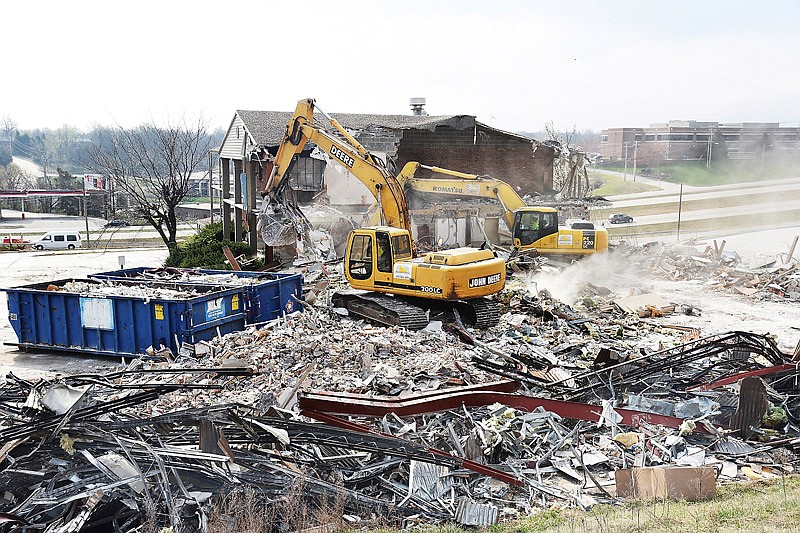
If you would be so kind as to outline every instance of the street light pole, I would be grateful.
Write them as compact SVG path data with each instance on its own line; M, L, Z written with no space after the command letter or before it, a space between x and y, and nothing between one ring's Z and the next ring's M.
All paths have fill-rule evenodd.
M633 175L633 182L637 181L636 180L637 159L637 155L638 141L634 141L634 154Z
M707 159L707 169L710 169L710 165L712 154L713 129L714 128L710 128L708 140Z

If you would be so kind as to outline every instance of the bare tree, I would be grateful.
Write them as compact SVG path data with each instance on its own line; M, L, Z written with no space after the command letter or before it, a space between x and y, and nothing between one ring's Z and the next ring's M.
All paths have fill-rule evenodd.
M551 121L545 125L549 141L553 142L557 147L556 153L557 157L554 161L554 189L558 191L563 198L582 198L588 193L589 185L588 174L586 169L587 155L583 148L571 143L576 134L575 128L563 136L556 130Z
M0 189L17 191L27 189L31 183L31 178L17 165L12 163L4 167L0 166ZM0 218L2 218L2 211L0 208ZM16 202L17 200L7 200L10 202Z
M5 115L0 121L0 131L2 131L8 143L8 148L7 161L9 164L13 162L13 144L17 131L17 124L13 121L9 115ZM0 154L0 161L4 161L4 156ZM0 162L0 165L5 165L5 162Z
M175 250L178 226L176 208L187 195L189 188L189 178L196 168L205 161L210 145L210 139L204 122L201 118L191 125L185 120L161 128L153 123L144 124L132 129L119 128L94 130L95 138L89 150L89 165L94 172L104 174L113 181L114 189L127 195L131 201L132 209L156 229L169 249Z

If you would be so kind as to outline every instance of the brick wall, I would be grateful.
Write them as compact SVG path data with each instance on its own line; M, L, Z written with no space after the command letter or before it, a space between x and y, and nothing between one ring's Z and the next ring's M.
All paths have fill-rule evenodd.
M404 164L410 161L418 161L424 164L475 174L486 174L492 177L501 179L518 188L522 195L552 190L552 172L553 150L542 145L534 151L534 145L529 141L482 128L462 130L439 126L434 132L423 130L405 130L399 145L397 157L397 169L402 168ZM426 171L417 174L422 177L437 177Z

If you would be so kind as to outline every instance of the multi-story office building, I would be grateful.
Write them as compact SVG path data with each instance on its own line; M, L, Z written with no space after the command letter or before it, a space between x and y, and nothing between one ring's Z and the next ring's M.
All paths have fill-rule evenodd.
M671 121L667 123L653 124L646 128L614 128L601 131L600 153L604 161L631 161L635 157L641 165L653 165L661 162L695 160L757 160L800 157L800 127L781 127L779 123L730 123L683 121Z

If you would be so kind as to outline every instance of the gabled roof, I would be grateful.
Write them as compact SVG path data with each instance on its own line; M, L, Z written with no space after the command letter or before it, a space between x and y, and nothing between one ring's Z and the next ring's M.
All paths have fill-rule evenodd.
M447 126L457 129L472 129L476 124L475 116L466 115L446 115L436 116L360 114L339 113L330 115L337 120L347 129L361 131L376 127L396 130L423 129L433 131L438 126ZM285 131L287 124L292 116L292 112L239 110L237 112L256 144L263 146L274 146L279 144ZM330 126L325 130L332 131L334 127Z

